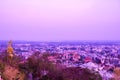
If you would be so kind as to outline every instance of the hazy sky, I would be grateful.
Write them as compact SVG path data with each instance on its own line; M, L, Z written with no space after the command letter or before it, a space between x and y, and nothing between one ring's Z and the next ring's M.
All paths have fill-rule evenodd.
M120 0L0 0L0 40L11 40L9 39L16 40L33 40L48 41L53 40L51 41L66 40L120 40Z

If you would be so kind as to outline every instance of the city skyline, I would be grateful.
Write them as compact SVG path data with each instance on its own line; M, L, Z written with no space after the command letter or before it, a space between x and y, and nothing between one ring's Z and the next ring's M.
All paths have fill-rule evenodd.
M4 1L0 1L0 40L18 40L37 41L71 41L75 40L77 41L81 40L94 41L110 41L119 41L120 39L120 35L119 37L120 31L120 1L118 0L91 0L84 0L86 1L80 0L57 0L59 1L53 0L49 1L37 0L22 0L18 1L14 0L6 1L8 0Z

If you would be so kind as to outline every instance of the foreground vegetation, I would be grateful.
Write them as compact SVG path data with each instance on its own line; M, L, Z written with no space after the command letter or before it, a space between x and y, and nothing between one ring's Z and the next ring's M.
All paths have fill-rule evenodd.
M4 80L102 80L101 75L100 77L99 73L78 67L69 67L69 68L65 66L58 64L53 64L50 60L49 62L48 57L50 54L45 53L43 54L38 53L40 52L36 52L32 55L26 60L25 60L20 56L14 56L14 57L11 62L10 64L6 57L6 52L3 52L0 56L0 69L1 75L3 79Z

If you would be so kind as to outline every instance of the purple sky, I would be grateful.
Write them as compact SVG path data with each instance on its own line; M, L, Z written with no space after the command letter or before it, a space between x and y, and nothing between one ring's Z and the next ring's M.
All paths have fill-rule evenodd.
M34 40L47 41L72 40L120 40L120 0L0 0L0 40L11 40L9 39L16 40Z

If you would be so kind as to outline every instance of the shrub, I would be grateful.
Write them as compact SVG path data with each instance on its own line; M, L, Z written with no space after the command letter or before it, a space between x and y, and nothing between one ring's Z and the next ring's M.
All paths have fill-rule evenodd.
M78 67L70 67L65 69L64 68L63 72L65 80L71 80L69 79L76 80L102 80L102 78L98 73L94 72L94 73L91 71L90 70Z
M51 64L53 63L49 61L47 57L50 55L48 54L44 54L41 56L40 57L40 53L36 53L38 54L33 54L32 56L28 58L26 62L22 64L19 64L19 66L20 70L24 72L25 73L26 73L26 77L27 77L28 74L31 74L32 78L35 79L37 78L41 80L102 80L101 75L100 77L99 73L90 71L91 70L81 68L79 67L69 67L71 68L63 67L62 69L61 65L55 64ZM42 73L43 72L44 72L45 70L46 74ZM29 79L30 78L26 78L27 79L25 80Z
M5 68L5 64L1 61L0 62L0 72L3 72Z

